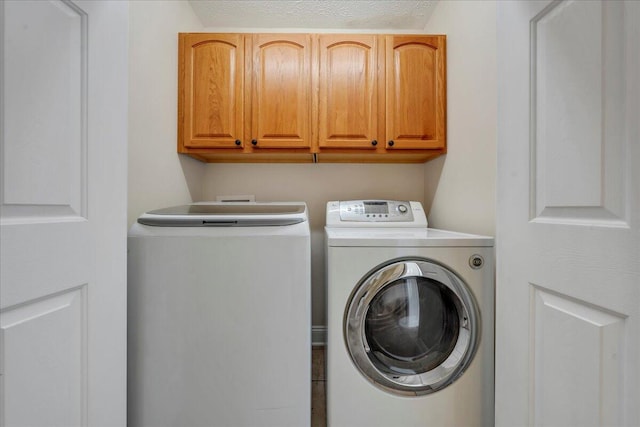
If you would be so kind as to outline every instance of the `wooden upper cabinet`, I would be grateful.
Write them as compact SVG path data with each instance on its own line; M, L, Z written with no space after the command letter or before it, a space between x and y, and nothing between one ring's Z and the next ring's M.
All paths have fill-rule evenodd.
M253 64L252 76L251 127L251 144L258 148L309 148L311 144L311 106L312 90L311 67L311 36L307 34L254 34L252 38Z
M248 162L423 162L446 152L446 36L421 35L331 34L242 34L180 33L179 38L178 128L178 151L205 161Z
M348 35L324 34L319 36L319 90L318 147L323 148L348 148L375 149L378 144L377 140L382 133L378 123L383 123L378 116L383 107L380 95L384 96L383 90L379 88L379 82L385 83L379 73L385 69L378 62L385 57L378 52L378 35ZM381 147L385 141L380 141Z
M446 36L404 36L388 35L386 39L386 149L444 149L446 141Z
M178 104L179 152L186 148L242 148L244 117L243 93L244 89L244 40L241 34L179 34L179 83Z

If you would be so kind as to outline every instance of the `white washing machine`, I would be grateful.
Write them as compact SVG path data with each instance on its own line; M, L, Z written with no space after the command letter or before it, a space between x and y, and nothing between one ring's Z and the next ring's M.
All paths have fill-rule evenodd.
M329 427L387 426L494 426L494 279L493 238L427 228L427 220L420 202L374 201L329 202L327 206L326 240L327 272L327 333L326 373L327 419Z
M311 383L310 238L306 205L302 203L206 203L163 209L142 215L130 230L128 244L128 421L129 427L264 426L308 426L310 422Z

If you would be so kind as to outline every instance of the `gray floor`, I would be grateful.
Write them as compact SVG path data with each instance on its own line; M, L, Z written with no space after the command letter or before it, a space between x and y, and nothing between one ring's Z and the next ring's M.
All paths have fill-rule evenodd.
M326 427L326 410L325 387L326 382L324 354L325 347L312 347L312 397L311 420L311 427Z

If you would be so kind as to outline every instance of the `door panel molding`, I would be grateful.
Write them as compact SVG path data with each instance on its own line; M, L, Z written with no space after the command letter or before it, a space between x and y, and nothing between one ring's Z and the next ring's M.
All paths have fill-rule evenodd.
M0 395L4 396L0 405L0 425L88 425L88 381L87 368L88 346L87 301L88 283L71 289L0 310L0 340L2 344L0 356ZM33 406L33 402L38 402L37 411ZM41 358L41 354L48 354L46 359Z
M625 66L624 37L624 2L585 2L562 0L549 3L532 19L530 24L531 62L530 66L531 198L531 220L538 222L614 227L628 227L627 191L629 178L625 161L628 141L625 137L627 125L624 113L626 88L629 78Z
M126 194L128 35L129 7L125 1L64 1L0 1L1 96L0 159L0 354L0 425L48 425L101 426L126 424Z
M497 3L498 147L496 250L496 426L559 425L640 425L640 292L640 159L640 3L636 1L525 1Z
M532 406L530 425L620 425L622 415L619 392L622 388L624 370L620 364L625 344L625 321L627 316L577 299L531 283L531 365L532 379L530 383ZM583 402L583 411L574 411L563 403L567 394Z
M12 106L3 110L2 155L1 172L3 176L0 192L2 220L23 218L32 223L36 217L50 222L51 218L87 217L87 144L88 14L79 6L69 1L46 2L3 2L3 14L9 36L3 39L3 55L12 59L3 63L4 86L2 104Z

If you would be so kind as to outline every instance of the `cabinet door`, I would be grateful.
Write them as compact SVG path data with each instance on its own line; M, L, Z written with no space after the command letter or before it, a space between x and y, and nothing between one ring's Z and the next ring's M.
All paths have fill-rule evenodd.
M445 147L446 135L446 36L386 36L386 126L387 136L386 149L441 149Z
M253 42L252 103L251 142L257 148L310 148L311 85L311 36L307 34L254 34Z
M319 36L319 148L374 148L379 145L377 139L383 136L382 132L379 133L378 124L384 125L383 120L378 120L378 111L384 111L381 100L379 106L379 95L385 94L378 87L379 82L384 83L384 79L379 76L379 71L384 73L384 67L378 67L378 59L383 56L378 53L378 37L374 35L335 35L328 34Z
M244 113L243 97L244 77L244 37L240 34L180 34L179 73L179 145L189 148L242 148Z

